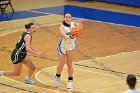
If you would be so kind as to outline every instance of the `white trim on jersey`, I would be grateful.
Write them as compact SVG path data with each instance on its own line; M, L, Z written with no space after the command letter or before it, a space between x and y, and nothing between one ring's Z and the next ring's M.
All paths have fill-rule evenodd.
M25 44L23 41L21 48L20 46L19 50L20 50L24 48Z
M13 63L17 63L16 62L18 59L19 51L17 51L15 55L15 61L14 59Z
M13 61L15 64L18 59L18 56L22 48L23 49L25 45L24 41L22 45L19 49L20 50L16 52L15 56L15 60Z

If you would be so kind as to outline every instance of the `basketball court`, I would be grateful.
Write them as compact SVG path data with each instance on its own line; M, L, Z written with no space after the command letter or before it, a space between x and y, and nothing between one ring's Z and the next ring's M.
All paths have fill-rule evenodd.
M29 1L25 0L26 7L23 6L19 0L13 1L13 6L16 11L9 21L4 15L0 23L0 70L12 70L13 66L10 58L11 52L14 48L17 41L19 37L25 29L24 30L24 25L29 22L33 22L38 26L38 30L33 36L32 46L36 49L40 51L44 51L46 53L46 57L42 59L29 54L35 65L36 69L32 77L36 81L36 85L29 85L23 83L23 79L27 72L27 67L23 66L20 76L14 77L13 76L5 77L4 76L0 77L0 93L63 93L121 93L128 88L125 81L127 75L131 73L136 75L138 80L137 87L140 87L140 82L139 84L140 76L140 67L139 69L140 61L139 63L140 57L140 37L139 39L140 33L140 26L136 19L140 19L139 7L133 7L113 4L109 4L89 1L87 2L82 2L58 0L46 1L48 0L34 2L33 0ZM56 47L59 37L59 27L63 19L63 13L66 12L72 12L74 15L74 19L75 21L82 17L84 18L84 28L81 35L77 40L76 44L77 44L76 50L74 56L74 60L73 64L74 68L74 89L72 90L66 89L67 81L67 67L65 66L62 73L61 84L59 88L55 88L53 84L56 71L56 67L58 60L57 56ZM123 16L124 21L116 20L118 16ZM12 14L7 13L8 17ZM134 22L130 19L136 20L136 22ZM33 3L33 5L27 4L29 3ZM17 4L22 5L17 7ZM111 18L108 14L112 15Z

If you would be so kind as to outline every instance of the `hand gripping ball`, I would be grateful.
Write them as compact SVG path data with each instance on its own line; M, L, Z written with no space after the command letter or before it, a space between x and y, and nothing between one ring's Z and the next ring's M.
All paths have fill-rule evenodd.
M70 34L71 32L71 35L75 37L79 37L81 33L81 29L76 26L72 28Z

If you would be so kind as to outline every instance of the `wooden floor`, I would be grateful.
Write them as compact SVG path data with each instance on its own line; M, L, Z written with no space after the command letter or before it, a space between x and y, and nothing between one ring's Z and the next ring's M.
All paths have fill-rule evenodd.
M59 36L58 28L63 18L63 16L52 14L51 15L25 19L2 22L0 22L0 60L1 66L0 64L0 69L5 70L12 70L13 68L12 63L10 59L10 55L15 46L17 40L24 29L24 24L28 22L33 21L40 24L38 31L33 37L33 41L32 45L38 50L46 52L46 59L42 59L34 57L33 55L29 55L34 62L36 66L36 70L33 77L37 83L34 85L25 85L22 81L27 72L27 69L24 65L23 67L21 75L17 77L0 77L0 92L3 93L35 93L33 92L42 93L101 93L116 93L120 93L128 88L125 82L126 75L118 74L117 72L132 73L138 75L140 74L139 61L140 51L140 31L139 33L140 28L129 27L127 26L116 25L93 21L84 21L84 29L81 36L77 41L77 49L75 53L74 71L74 90L67 90L66 87L67 74L66 73L66 69L65 67L62 76L62 84L60 88L54 88L53 85L54 76L55 74L57 61L56 46ZM16 11L27 10L31 9L44 8L52 6L56 6L68 4L74 4L78 6L90 7L99 9L103 9L108 10L134 14L139 14L139 8L122 6L118 5L101 3L97 2L89 2L83 3L65 0L50 0L52 1L46 0L38 1L34 2L33 0L24 0L24 4L19 0L13 0L12 2L14 7ZM108 70L115 70L116 73L112 73L109 71L100 70L105 68ZM116 27L121 30L116 31ZM139 81L137 86L140 87ZM93 29L93 33L89 32ZM110 26L113 28L115 29L111 29ZM138 76L138 81L140 80ZM96 25L96 27L93 26Z
M75 91L85 91L89 93L112 93L110 92L114 91L114 93L120 93L127 88L125 81L126 75L115 72L104 71L104 70L92 68L91 67L101 68L104 69L109 70L122 71L128 73L140 74L138 68L134 68L133 66L140 65L139 63L140 57L139 59L140 53L140 51L137 52L125 53L124 53L116 55L103 57L96 58L93 62L92 58L91 60L84 60L79 62L75 62L74 65L74 72L75 70L74 76L76 80L75 82L74 80ZM39 82L44 84L53 86L53 78L50 74L55 73L56 66L54 66L52 67L46 68L36 73L35 77ZM61 82L62 80L61 87L61 88L65 88L66 86L66 84L67 70L65 66L64 71L62 74L62 77ZM140 83L138 82L136 86L140 87ZM134 69L133 71L131 71L133 70L128 68L130 67ZM140 77L136 79L138 79L138 81L140 80ZM134 62L136 63L132 63L132 59ZM102 63L103 63L101 67L101 65L98 65ZM122 66L125 65L128 64L130 64L126 66ZM117 90L116 92L113 90ZM96 63L95 61L96 59ZM89 67L87 67L88 65ZM134 71L135 69L135 73ZM108 66L108 69L107 68Z

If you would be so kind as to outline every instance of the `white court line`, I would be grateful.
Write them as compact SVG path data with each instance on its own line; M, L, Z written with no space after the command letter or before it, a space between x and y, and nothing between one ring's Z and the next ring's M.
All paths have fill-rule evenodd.
M101 72L97 72L93 71L95 72L89 70L85 70L84 68L84 70L79 68L75 68L73 69L78 69L79 70L88 72L93 73L104 75L109 76L116 77L118 76L108 74L100 73ZM53 66L51 67L45 68L39 71L35 74L35 79L39 73L47 69L53 68L57 66ZM81 62L85 62L83 61L85 60L81 61ZM74 63L78 63L80 62L76 62ZM65 67L66 67L66 66L65 65Z
M0 36L4 36L10 34L22 31L26 30L25 29L22 29L14 31L4 34L0 35Z
M101 23L113 24L116 25L125 26L135 28L140 28L140 27L127 25L114 23L108 22L99 21L95 20L86 19L86 20L93 21Z
M94 72L89 70L85 70L77 68L75 68L79 70L88 72L98 74L109 76L113 77L117 77L118 76L107 74L106 74L98 72ZM121 83L125 81L118 80L120 81L116 82L114 83L116 84ZM113 85L115 84L110 84Z
M140 52L140 50L136 50L138 51L125 52L121 52L117 54L107 56L103 57L95 57L95 61L97 59L108 58L108 57L112 57L120 55L124 55L132 53ZM91 60L92 60L92 59L91 58Z
M91 55L91 59L80 61L77 63L86 62L84 61L89 61L101 59L111 57L122 55L124 55L132 53L140 52L140 50L136 50L138 51L125 52L119 52L119 53L107 56L100 57L92 56ZM92 57L93 57L93 58L92 59Z
M54 91L56 93L60 93L60 92L60 91L49 89L45 89L47 88L40 87L33 85L26 84L28 85L26 86L31 86L44 89L47 90ZM26 29L23 29L21 30L10 32L6 34L0 35L1 36L7 35L13 33L21 31L24 31ZM25 83L19 81L6 77L2 76L5 78L13 81L16 82L20 83L25 84ZM67 93L65 92L61 92L62 93ZM50 24L49 26L51 26ZM55 23L55 25L56 25L56 24Z
M140 52L140 50L136 50L138 51L125 52L122 52L112 55L100 57L91 56L91 59L80 61L77 62L80 63L82 62L95 60L96 61L97 60L106 58L111 57L122 55L124 55L132 53ZM93 58L92 59L92 57L93 57Z
M56 93L61 93L59 92L63 93L67 93L66 92L56 91L58 90L47 89L42 87L34 86L36 85L31 85L27 84L27 86L31 86L43 89L53 91ZM22 29L20 30L14 31L6 33L7 34L0 35L0 36L4 36L9 34L21 31L24 31L26 29ZM25 83L12 79L4 76L1 76L7 79L12 80L12 81L20 83L25 84ZM56 25L56 24L49 24L49 26ZM60 23L56 23L58 24Z
M35 79L39 82L43 84L51 86L50 84L47 84L42 81L38 78L38 74L43 71L47 69L53 68L57 66L50 66L52 67L45 68L39 71L35 74ZM75 90L74 91L84 92L88 92L87 91ZM59 87L59 89L67 89L65 88ZM95 93L96 93L96 92L95 91Z
M19 29L21 30L17 30L9 32L5 34L0 35L1 36L9 35L10 34L22 31L25 31L25 29ZM47 26L51 26L56 25L61 23L53 23L48 25L47 23ZM45 24L43 25L40 27L45 26Z
M126 53L124 52L117 54L103 57L94 57L98 59L110 57L121 55L124 54L122 55L135 52L139 52L140 50L137 51L127 52ZM42 70L37 72L35 75L35 77L39 82L47 85L47 84L42 81L41 80L37 78L37 76L41 71L52 68L56 67L57 66L54 66L50 67L43 69ZM86 71L92 73L101 74L103 75L116 77L118 76L107 74L96 72L95 72L88 70L84 70L80 69L78 70ZM91 61L93 59L88 59L90 60L85 60L77 62L73 62L75 63L79 63L87 61ZM124 81L118 81L116 84L123 82ZM77 69L77 68L76 67L76 69Z
M112 24L124 26L136 28L140 28L140 27L128 25L121 24L108 22L100 21L88 19L83 18L86 20L98 22L103 23ZM54 14L52 13L42 12L29 10L28 11L39 13L46 14ZM72 18L79 19L81 18L74 17ZM60 14L55 14L58 15ZM63 15L62 14L62 16L63 16Z
M100 23L104 23L116 25L121 26L129 27L136 28L140 28L140 27L127 25L115 23L107 22L94 20L88 19L83 19L85 20L92 21ZM81 18L74 17L72 18L79 19Z
M87 19L85 20L88 20L98 22L111 24L115 24L115 23L106 22L98 21ZM117 25L119 25L131 27L140 28L140 27L132 26L120 24L116 24ZM16 32L18 32L20 30L12 32L2 35L0 35L1 36L2 36ZM8 78L8 79L13 80L13 79ZM20 82L15 80L14 80L16 82ZM112 57L110 56L105 56L108 57ZM85 61L81 61L79 62L83 62ZM43 13L42 11L41 13ZM79 19L78 17L77 19ZM21 20L23 20L22 18ZM22 29L21 31L23 31ZM117 53L116 55L118 55ZM5 78L7 78L6 76ZM36 85L35 87L37 87ZM40 88L42 88L41 86ZM34 12L35 12L35 11L34 10ZM44 11L44 13L45 13L45 12ZM51 14L51 13L50 12L50 14ZM130 51L130 53L131 53L131 52ZM98 57L97 58L98 60ZM87 61L88 61L88 60L87 59ZM37 71L37 73L38 73L38 72ZM21 81L21 83L22 83L22 82ZM98 91L98 93L99 93L99 92Z
M82 71L85 71L91 73L99 74L107 76L116 77L115 75L106 74L98 72L87 70L83 69L85 70L82 69L76 68L74 68Z
M103 23L112 24L124 26L132 27L136 28L140 28L140 27L133 26L121 24L119 24L108 22L99 21L95 20L85 19L86 20L98 22ZM46 14L53 14L51 13L41 12L37 11L27 10L28 11L39 13ZM33 17L31 18L27 18L25 19L29 19L29 20L34 18L38 18L37 17ZM10 32L9 34L20 31L18 30L19 31ZM79 19L80 18L74 17L75 19ZM8 35L6 34L2 35L0 35L1 36ZM24 20L22 19L17 19L20 20ZM56 14L54 15L58 15L60 14ZM7 20L6 22L8 22ZM54 25L53 23L52 25ZM23 31L22 29L21 31ZM40 17L40 16L39 15L39 17ZM58 22L58 24L59 24L59 23Z
M45 70L56 67L57 66L53 66L51 67L45 68L39 71L35 74L35 79L39 82L43 84L51 86L52 85L47 84L39 79L38 76L38 74ZM89 70L85 70L77 68L73 68L76 69L78 69L79 70L88 72L93 73L104 75L109 76L116 77L118 76L107 74L96 72L91 71ZM122 83L124 81L119 81L114 84ZM88 91L75 90L75 91L86 92ZM66 88L62 88L58 87L61 89L65 89ZM83 61L85 60L81 61L79 62L85 62ZM95 93L99 93L99 92L93 92ZM76 63L80 63L78 62L73 62ZM101 91L100 93L103 93ZM88 61L87 59L86 61ZM112 85L114 85L113 83Z
M100 21L88 19L83 18L86 20L98 22L102 23L113 24L118 25L131 27L136 28L140 28L140 27L127 25L115 23L107 22ZM27 11L39 13L46 14L54 14L52 13L42 12L31 10L25 10ZM72 18L78 19L80 18L74 17ZM36 17L31 17L31 19L34 18ZM25 20L23 19L17 19L20 20ZM128 13L123 13L126 14L130 14ZM58 15L60 14L56 14L54 15ZM133 14L131 15L135 15L137 14ZM119 13L121 12L116 12ZM7 22L9 21L4 21ZM100 8L99 10L101 10ZM61 16L63 16L62 14ZM138 16L140 16L139 14ZM27 17L26 19L28 19ZM107 11L107 10L106 9L106 11ZM96 15L95 14L95 16L96 16ZM39 17L40 17L40 16L39 15ZM29 19L30 19L30 18L29 17Z
M140 28L140 27L136 27L136 26L124 25L124 24L116 24L117 23L103 22L104 21L90 20L90 19L85 19L85 20L89 20L90 21L100 22L100 23L115 24L115 25L127 26L128 27ZM113 56L121 55L122 54L132 53L132 52L139 52L140 50L137 50L137 51L132 51L132 52L120 52L121 53L115 54L115 55L105 56L105 57L112 57ZM43 13L43 14L46 14L46 12L33 11L33 12L37 12L37 13ZM104 58L104 57L96 57L98 59ZM75 19L80 19L80 18L74 17ZM52 13L48 13L48 14L52 14ZM56 14L56 15L59 15L59 14ZM80 62L83 62L83 61L80 61ZM91 59L92 60L92 58ZM86 61L84 60L84 61ZM127 14L127 13L126 13Z
M53 13L42 12L31 10L25 10L28 11L38 13L47 14L51 14Z
M9 34L21 31L24 31L26 29L22 29L20 30L11 32L1 35L0 36L4 36ZM23 83L24 85L24 83L10 78L2 76L4 77L4 78L15 81L16 82ZM52 89L47 89L42 87L34 86L36 85L31 85L27 84L28 86L32 86L44 89L49 90L50 90ZM37 80L41 83L46 85L48 85L38 79ZM51 24L48 26L56 25L60 23L55 23L57 24ZM51 67L47 67L50 68L55 67L57 66L53 66ZM82 62L84 61L79 61L79 63ZM61 91L54 91L60 93L59 92ZM35 73L35 77L36 79L36 75ZM62 88L60 89L64 89L66 88ZM80 92L84 92L86 91L82 91ZM65 93L64 91L63 93ZM22 19L21 18L21 20L22 20ZM87 61L88 61L88 60L87 59ZM37 71L37 73L38 73L38 72ZM55 90L52 90L53 91ZM78 90L77 89L77 91L78 91Z
M54 90L41 87L36 86L34 85L26 84L22 82L16 80L3 76L2 77L4 78L18 83L25 84L26 86L30 86L42 89L51 91L58 92L58 93L62 91L60 91ZM61 92L64 93L66 92Z

